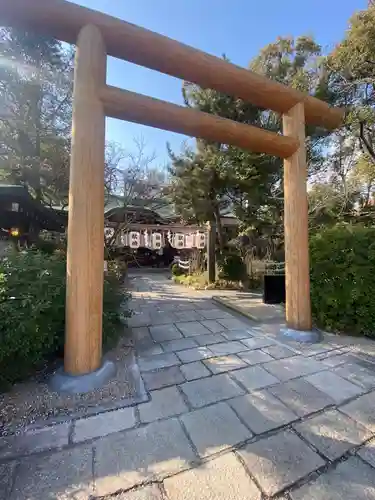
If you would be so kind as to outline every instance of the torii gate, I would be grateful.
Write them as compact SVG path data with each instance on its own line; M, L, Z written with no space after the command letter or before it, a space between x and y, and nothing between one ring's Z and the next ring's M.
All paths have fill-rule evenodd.
M62 389L76 391L88 390L103 382L110 374L111 368L102 364L103 237L105 115L212 141L234 145L247 150L275 155L284 159L284 205L286 284L286 319L288 327L296 331L295 338L302 340L312 327L310 299L308 236L307 175L305 141L305 123L333 129L339 126L343 117L343 110L330 108L327 103L161 35L110 16L61 0L0 0L1 24L30 30L77 45L75 65L72 137L70 174L67 270L66 331L64 371L56 385ZM110 86L106 84L106 55L117 57L202 86L235 96L262 108L273 110L283 115L283 136L268 131Z

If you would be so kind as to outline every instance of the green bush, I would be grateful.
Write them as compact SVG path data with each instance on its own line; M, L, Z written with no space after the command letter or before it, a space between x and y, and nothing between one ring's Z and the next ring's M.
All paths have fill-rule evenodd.
M177 263L176 263L172 265L171 270L173 276L180 276L185 274L183 270L181 269Z
M35 246L36 250L46 254L51 255L57 250L60 248L58 244L54 241L46 240L40 238L36 241Z
M65 319L65 282L66 259L64 253L57 253L50 255L35 251L15 253L0 261L0 386L4 387L33 373L47 361L54 358L63 351ZM124 296L119 289L119 281L109 274L104 283L103 341L105 345L111 345L118 335L120 322L119 309Z
M351 226L339 226L324 230L311 238L310 246L311 258L311 294L313 315L318 326L331 331L346 332L350 334L365 335L375 337L375 295L373 286L375 269L375 228L364 227L359 225Z
M233 253L222 256L219 262L219 279L227 280L232 281L239 281L243 280L246 275L246 268L242 259L239 255Z

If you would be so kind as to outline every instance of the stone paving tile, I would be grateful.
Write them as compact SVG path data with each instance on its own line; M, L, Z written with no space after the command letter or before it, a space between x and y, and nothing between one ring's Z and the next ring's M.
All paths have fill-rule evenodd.
M371 393L364 395L353 401L341 407L340 411L344 413L353 419L360 423L366 427L375 435L375 395L373 391Z
M200 360L195 362L190 363L182 365L181 365L180 369L184 376L187 381L190 381L206 377L211 375L211 373Z
M281 327L282 327L286 326L282 324L279 324L276 326L270 324L266 324L266 323L261 325L257 324L251 326L252 335L262 337L271 335L274 336L276 332L278 334Z
M315 359L322 361L327 359L330 357L335 357L343 354L347 354L348 349L346 348L335 348L335 349L327 351L323 349L323 352L319 352L315 355Z
M252 338L252 337L250 330L243 329L233 330L227 330L221 333L224 338L229 341L246 339L247 338Z
M176 366L171 366L163 369L146 372L145 371L142 375L143 380L148 390L152 390L159 389L165 387L182 383L186 380L185 379L180 369L180 367Z
M206 310L210 310L215 309L215 305L211 299L209 298L203 298L205 299L192 300L192 302L194 305L194 309L195 309L202 310L200 309Z
M243 340L242 339L242 343L250 349L257 349L265 347L272 345L275 345L275 342L271 339L265 337L261 337L259 338L251 338Z
M22 461L17 469L15 483L9 500L43 500L54 499L63 500L68 499L83 500L87 500L93 492L92 463L92 449L89 445L84 447L78 447L49 455L28 457Z
M340 377L336 374L329 371L323 371L325 372L316 373L312 375L305 377L306 380L320 390L332 398L336 403L340 403L348 399L363 393L363 389Z
M181 419L200 456L205 457L235 445L252 437L252 433L243 425L230 407L224 403L219 403L214 405L183 415Z
M0 458L9 458L38 452L46 450L50 450L63 447L68 444L70 427L72 425L68 422L52 426L30 430L17 435L12 435L0 438Z
M156 325L171 324L178 320L178 317L176 313L172 312L156 311L157 312L153 312L150 314L151 320L151 325L156 326Z
M218 308L213 308L211 309L204 309L200 310L200 312L206 320L207 319L213 319L217 320L218 319L231 318L231 316L229 313Z
M140 345L144 344L148 344L153 341L153 340L150 334L149 328L144 326L145 327L133 327L131 330L132 337L134 340L134 342L137 347Z
M263 491L268 495L275 495L325 464L325 462L303 442L300 438L290 431L285 431L250 444L239 450L239 453L250 472L257 481ZM309 500L315 498L310 496Z
M173 352L192 348L197 346L197 344L193 338L180 338L182 339L178 339L165 342L162 342L161 346L162 346L164 352Z
M361 444L371 437L371 433L367 429L336 410L331 410L295 425L296 430L308 441L317 448L319 452L331 460L338 458L352 448Z
M274 359L268 354L259 349L255 350L251 350L239 353L238 356L243 360L249 365L254 365L267 362L269 361L273 361Z
M360 346L357 346L357 349L352 352L356 355L353 355L353 359L359 364L368 368L369 370L374 371L375 369L375 355L374 353L364 352L362 348L362 350L360 350Z
M237 380L244 386L246 390L251 391L262 388L279 383L279 380L260 366L250 366L236 371L231 374Z
M322 363L328 367L332 367L331 368L340 366L341 365L346 364L352 357L350 354L346 353L339 353L336 355L334 355L326 357L322 359Z
M297 419L297 415L293 412L266 390L255 392L229 400L228 403L235 411L246 425L257 435L287 424Z
M311 358L306 358L303 356L296 356L294 357L278 360L273 361L266 364L266 369L282 381L286 381L288 380L306 375L326 369L326 367L319 362Z
M73 435L73 442L80 442L94 438L105 436L111 433L128 429L136 425L136 421L134 413L134 408L128 407L108 412L104 412L94 416L80 419L75 421Z
M0 500L8 500L10 495L11 488L13 483L13 479L16 465L16 462L9 462L0 464Z
M351 457L346 461L339 464L336 468L332 469L321 475L315 480L306 484L290 493L291 500L375 500L375 474L372 468L355 457Z
M220 374L208 378L187 382L180 386L187 397L191 405L196 408L244 394L244 390L239 387L227 374Z
M127 319L127 323L130 328L139 327L146 327L150 325L151 323L151 319L149 314L143 313L136 314L138 313L134 314L134 315Z
M224 331L225 329L220 323L215 320L202 320L201 323L208 329L213 333L218 333Z
M141 371L150 371L168 367L180 364L180 361L174 353L165 353L157 355L146 357L140 357L138 360L138 364Z
M177 303L177 308L175 305L175 312L176 310L183 311L191 311L196 309L195 305L192 300L188 299L186 299L186 300L178 302Z
M362 459L371 465L375 468L375 440L373 439L365 444L357 453Z
M368 369L354 362L348 362L344 365L336 368L332 372L366 389L371 389L375 387L375 371L371 371Z
M248 365L236 355L227 355L229 356L224 356L211 358L204 361L203 362L208 369L214 374L216 374L230 371L245 367Z
M158 304L157 305L160 311L165 312L173 312L181 309L178 302L170 299L169 301L165 300L161 302ZM194 308L192 307L191 307L192 309Z
M265 352L271 356L275 359L281 359L291 357L296 355L297 354L293 351L284 346L278 345L274 345L272 346L264 347L263 350Z
M193 337L195 342L196 342L200 345L209 345L219 343L226 342L226 339L219 333L214 333L216 334L212 334L197 336Z
M139 489L117 495L114 497L108 498L108 500L163 500L161 492L157 484L152 484Z
M232 317L226 318L227 317L218 319L218 322L224 326L226 328L230 330L246 330L247 326L248 325L244 322L236 318Z
M210 348L214 355L219 356L224 355L235 354L239 352L247 350L247 346L246 348L241 342L237 341L230 341L232 342L227 342L211 345Z
M157 477L176 472L188 466L196 457L184 432L178 420L174 418L163 421L154 422L142 427L105 437L95 443L96 455L94 467L96 482L96 496L102 496L113 493L120 489L128 489L134 486Z
M189 310L191 311L178 311L174 313L176 320L174 321L181 322L199 321L205 318L199 312L194 310Z
M179 391L175 386L162 389L150 392L151 399L149 402L143 403L138 406L141 422L146 423L180 414L189 411Z
M188 363L208 358L213 356L213 354L209 348L205 346L199 346L201 347L196 347L191 349L180 351L176 353L177 355L183 363Z
M155 342L160 342L182 338L183 336L179 330L172 324L165 325L152 326L149 328L151 336Z
M327 354L335 349L335 345L327 342L322 342L314 344L309 344L291 343L292 346L298 350L302 354L307 357L312 356L316 356L316 357L320 356L324 357L328 355Z
M146 357L161 354L164 352L160 344L156 343L152 340L148 342L145 341L140 344L137 344L136 349L139 356Z
M269 388L268 390L279 399L295 413L301 417L320 410L330 405L334 405L334 400L303 379L295 379Z
M255 485L237 458L233 453L228 453L220 457L210 461L203 465L169 478L164 481L164 486L169 500L260 500L260 492Z
M176 323L177 328L182 332L185 337L193 337L199 335L204 335L212 333L199 322L195 321L190 321L192 322L182 322Z

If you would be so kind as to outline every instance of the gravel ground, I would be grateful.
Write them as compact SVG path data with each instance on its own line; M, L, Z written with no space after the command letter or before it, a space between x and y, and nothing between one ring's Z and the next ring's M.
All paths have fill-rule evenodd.
M129 338L123 337L117 346L105 355L105 359L116 362L117 370L116 376L100 389L83 394L69 396L53 392L49 388L46 382L50 375L46 375L39 380L33 380L15 385L9 392L0 395L0 432L2 436L20 431L27 426L34 424L52 423L54 420L67 419L84 416L100 410L103 406L107 408L119 403L126 398L131 398L136 392L134 381L129 369L131 364L131 347Z

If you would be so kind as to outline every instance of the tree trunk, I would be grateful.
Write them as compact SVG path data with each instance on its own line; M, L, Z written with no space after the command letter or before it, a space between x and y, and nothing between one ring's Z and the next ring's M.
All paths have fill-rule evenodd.
M34 105L34 115L35 137L35 141L33 173L33 181L36 198L39 203L42 199L41 172L41 130L42 126L41 122L42 104L42 80L41 76L42 70L41 54L37 53L36 66L37 71L36 78L36 93Z
M220 253L222 254L224 250L224 245L225 243L224 238L223 229L221 221L220 211L218 206L216 206L214 210L214 218L216 225Z

